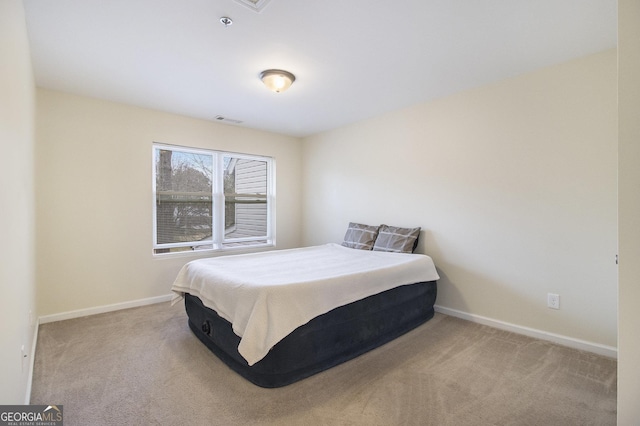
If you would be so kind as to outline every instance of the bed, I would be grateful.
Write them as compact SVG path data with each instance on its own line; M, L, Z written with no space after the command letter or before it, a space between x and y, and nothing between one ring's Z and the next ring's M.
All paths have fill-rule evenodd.
M212 352L234 371L258 386L271 388L285 386L358 356L405 333L430 319L434 313L438 274L431 259L426 255L355 249L335 243L311 247L202 259L190 262L182 268L173 285L174 303L183 298L190 329Z

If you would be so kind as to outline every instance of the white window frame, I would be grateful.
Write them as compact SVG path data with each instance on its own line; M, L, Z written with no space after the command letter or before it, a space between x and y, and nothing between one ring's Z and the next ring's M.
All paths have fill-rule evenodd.
M152 218L153 234L152 251L154 256L175 256L189 254L199 254L216 251L239 250L261 247L275 246L275 160L271 157L183 146L153 142L152 147ZM158 243L157 220L156 156L156 152L158 149L177 151L196 154L202 154L212 156L212 240L201 245L211 245L211 248L193 249L194 242L176 243ZM266 196L267 212L266 235L258 237L225 238L225 201L223 172L224 168L224 158L229 156L240 159L263 161L267 164L267 192ZM176 248L192 247L192 250L163 253L156 253L157 250ZM255 241L255 244L242 244L234 247L229 244Z

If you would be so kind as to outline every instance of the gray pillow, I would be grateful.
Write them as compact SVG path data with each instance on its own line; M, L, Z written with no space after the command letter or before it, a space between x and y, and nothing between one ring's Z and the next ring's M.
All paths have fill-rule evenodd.
M373 247L373 251L399 252L402 253L413 253L417 245L419 235L421 228L403 228L385 225L384 224L379 227L378 236Z
M346 247L364 250L371 250L378 235L379 226L372 226L356 223L349 223L342 245Z

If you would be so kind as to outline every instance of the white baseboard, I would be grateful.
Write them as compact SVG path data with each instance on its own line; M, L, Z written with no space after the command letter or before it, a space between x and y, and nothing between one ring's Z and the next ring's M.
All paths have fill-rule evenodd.
M77 310L55 314L41 316L39 319L39 324L43 324L53 322L77 318L125 309L170 301L174 295L172 294L165 295L119 303Z
M24 404L29 406L30 401L32 386L33 377L35 362L36 346L38 337L39 325L39 321L36 320L35 325L35 329L33 334L33 338L31 346L29 365L29 368L27 381L27 385Z
M520 334L539 339L548 341L572 348L586 351L612 358L617 359L618 355L618 351L616 347L608 346L569 337L513 324L485 317L479 315L471 314L457 310L435 305L433 309L437 312L495 328Z

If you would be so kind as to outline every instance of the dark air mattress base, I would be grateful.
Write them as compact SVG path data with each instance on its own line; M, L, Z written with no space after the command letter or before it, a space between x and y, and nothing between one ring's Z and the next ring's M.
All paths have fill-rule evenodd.
M258 386L272 388L288 385L351 359L392 340L418 326L433 317L437 289L436 281L431 281L401 286L334 309L315 318L297 329L275 345L264 358L251 367L238 352L239 338L233 331L230 323L218 315L215 311L204 306L199 298L185 293L185 306L191 330L208 348L233 370Z

